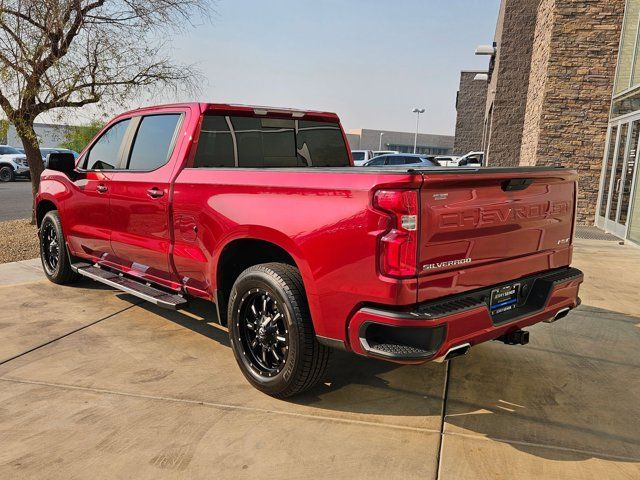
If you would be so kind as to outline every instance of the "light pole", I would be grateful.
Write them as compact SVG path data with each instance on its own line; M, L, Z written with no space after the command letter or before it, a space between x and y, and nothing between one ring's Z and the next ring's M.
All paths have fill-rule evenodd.
M384 132L381 132L379 135L379 151L382 151L382 137L384 136Z
M423 108L417 108L417 107L412 110L412 112L417 114L416 129L414 140L414 149L413 153L415 154L417 150L417 139L419 127L419 120L420 114L425 113L425 109Z

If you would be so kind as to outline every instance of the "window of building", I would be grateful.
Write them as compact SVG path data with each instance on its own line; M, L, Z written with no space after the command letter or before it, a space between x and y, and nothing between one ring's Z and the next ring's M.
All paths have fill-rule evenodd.
M164 115L153 115L143 117L138 128L130 155L128 165L128 170L150 171L154 170L166 164L169 159L171 152L176 128L180 118L181 114L166 114Z
M627 4L625 12L618 63L616 74L614 93L617 95L640 83L640 43L638 39L639 32L638 31L640 12L640 0L627 0Z

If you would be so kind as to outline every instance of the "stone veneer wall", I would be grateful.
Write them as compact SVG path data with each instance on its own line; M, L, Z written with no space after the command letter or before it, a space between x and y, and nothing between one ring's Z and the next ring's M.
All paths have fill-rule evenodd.
M559 163L579 170L580 177L578 208L578 223L591 225L594 220L609 114L614 77L625 4L625 0L542 0L539 9L527 99L528 103L521 150L521 165L553 165Z
M484 146L488 165L493 166L514 166L519 164L520 154L525 113L537 9L540 0L503 0L496 32L497 54L491 69L486 114L487 122Z
M477 71L463 71L461 74L460 83L457 100L457 115L454 150L454 154L463 155L472 151L480 151L482 147L483 124L484 120L487 94L487 82L473 80L477 74L486 73Z
M551 47L552 32L555 18L554 13L555 0L542 0L539 7L535 31L527 100L527 105L523 129L523 134L520 158L520 165L536 165L536 152L540 131L540 122L547 79L547 70Z

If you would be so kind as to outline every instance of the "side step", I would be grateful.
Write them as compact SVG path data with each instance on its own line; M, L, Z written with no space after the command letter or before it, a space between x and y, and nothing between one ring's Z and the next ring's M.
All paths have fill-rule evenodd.
M152 287L130 278L122 276L116 273L96 267L87 263L76 263L71 265L72 270L83 276L107 285L152 303L160 307L175 310L186 305L187 301L184 297L174 294Z

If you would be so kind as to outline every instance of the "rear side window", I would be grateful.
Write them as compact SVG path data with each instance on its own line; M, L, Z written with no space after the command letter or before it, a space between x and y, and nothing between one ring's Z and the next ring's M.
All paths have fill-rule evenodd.
M354 161L364 161L365 159L365 153L363 152L352 152L352 156Z
M242 117L204 116L194 163L195 168L216 167L265 168L280 167L341 167L350 165L348 154L339 125L334 123L286 119L251 117Z
M153 115L143 117L138 128L131 151L128 164L128 170L134 170L149 171L154 170L167 163L172 149L176 127L180 118L180 114L167 114L165 115Z
M90 170L115 169L119 164L119 154L121 145L127 129L130 123L130 119L126 119L115 124L105 131L102 135L93 145L87 154L83 164L83 168Z

